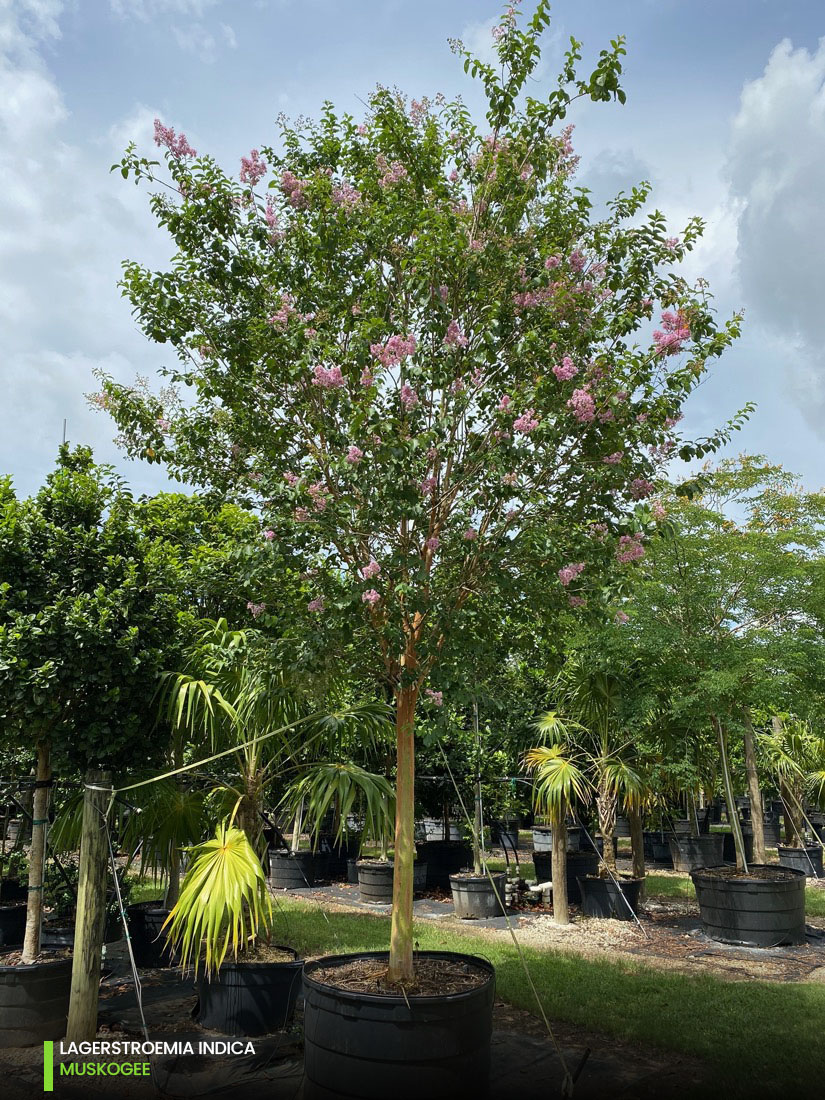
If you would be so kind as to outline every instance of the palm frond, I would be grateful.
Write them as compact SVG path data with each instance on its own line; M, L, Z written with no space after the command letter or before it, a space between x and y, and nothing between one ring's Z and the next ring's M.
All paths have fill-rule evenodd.
M587 803L590 799L590 785L577 757L567 751L563 745L537 746L527 751L524 764L534 777L533 799L536 810L554 820L562 820L569 809L577 803Z
M395 797L391 784L382 776L371 773L356 764L322 762L309 765L300 779L291 785L280 804L294 817L303 804L304 822L308 830L316 839L324 821L330 811L334 812L336 823L336 842L343 839L349 815L360 814L363 818L365 832L377 839L390 836L394 817Z
M194 966L196 976L202 964L210 976L217 972L231 949L234 958L263 931L268 933L271 926L272 907L261 862L243 831L224 822L218 826L214 838L192 848L188 870L181 885L180 897L165 923L170 944L180 953L182 967Z

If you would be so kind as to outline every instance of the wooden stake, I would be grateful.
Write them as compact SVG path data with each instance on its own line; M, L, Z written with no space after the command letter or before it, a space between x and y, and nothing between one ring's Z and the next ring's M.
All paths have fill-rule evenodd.
M86 775L80 856L78 897L70 1004L66 1039L75 1042L94 1039L97 1029L99 987L106 904L108 852L105 817L111 786L111 771L89 770Z

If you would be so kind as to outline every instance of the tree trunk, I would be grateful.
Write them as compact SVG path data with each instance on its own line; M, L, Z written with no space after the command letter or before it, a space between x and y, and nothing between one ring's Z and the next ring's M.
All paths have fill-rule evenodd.
M302 798L294 819L293 830L291 844L291 850L294 854L299 850L303 816L304 804L304 799Z
M712 716L712 722L716 730L722 768L722 772L729 819L733 835L736 854L737 869L747 871L747 863L744 848L744 842L737 810L730 771L726 736L722 722L717 716Z
M405 685L400 688L397 701L396 722L397 758L393 893L390 952L388 978L390 982L411 983L413 979L413 880L415 851L414 844L414 791L415 769L414 746L414 719L418 693L417 686Z
M614 874L616 870L616 854L614 836L617 806L617 800L616 795L608 792L601 786L596 800L599 825L599 830L603 839L603 861Z
M171 910L179 899L180 885L180 852L177 846L173 844L169 854L168 879L167 887L164 900L164 904L166 908Z
M96 788L111 788L111 771L89 770L86 775L80 856L78 898L70 1001L66 1039L76 1042L93 1040L97 1031L99 986L106 903L108 848L106 836L106 815L109 793Z
M40 951L40 945L43 903L43 888L49 801L51 782L50 749L48 743L38 742L37 749L36 783L32 803L33 824L32 829L32 839L29 856L29 876L26 927L21 962L32 963Z
M633 877L643 879L639 897L643 901L645 894L645 883L646 869L644 851L643 825L641 813L638 809L627 809L631 838L632 860L632 871Z
M764 833L764 812L757 767L754 732L749 711L744 712L743 732L745 760L747 776L748 792L750 800L753 835L753 858L755 863L762 864L766 862L766 853Z
M567 884L567 829L564 814L560 814L557 819L552 820L552 882L553 918L555 923L561 925L569 925L569 914Z
M475 764L475 796L473 846L474 872L477 876L482 874L483 824L481 778L481 746L478 719L478 706L475 700L473 706L474 729L476 757Z

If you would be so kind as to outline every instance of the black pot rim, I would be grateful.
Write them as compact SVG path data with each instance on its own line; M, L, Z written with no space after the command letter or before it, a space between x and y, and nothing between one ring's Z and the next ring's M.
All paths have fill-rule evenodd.
M14 903L0 905L0 912L12 910L27 909L27 902L23 901Z
M822 845L818 844L809 844L802 847L798 847L791 845L778 844L777 851L788 852L796 852L800 853L810 851L822 850Z
M689 872L694 884L697 878L702 878L718 883L743 884L756 885L766 888L786 885L796 878L807 878L805 872L799 869L781 866L777 864L759 864L751 863L748 868L765 868L793 876L791 880L782 878L770 879L764 879L746 874L742 874L734 878L728 875L716 875L712 872L728 868L731 866L722 864L698 869Z
M285 945L272 945L274 950L289 952L294 956L289 960L278 961L270 960L229 960L222 963L216 975L211 980L206 974L198 975L198 981L219 980L222 971L238 972L250 972L257 969L266 970L275 970L279 968L303 967L303 959L299 957L296 950Z
M19 963L14 965L4 964L0 955L0 974L23 973L30 973L43 968L54 969L65 968L71 971L74 957L70 955L59 959L47 959L32 963Z
M645 878L629 876L619 874L613 876L603 877L599 875L587 875L577 876L579 882L583 881L588 883L595 882L600 882L612 886L632 885L643 882Z
M402 1005L412 1003L423 1006L447 1003L452 1004L475 997L495 979L495 969L492 963L480 956L455 952L429 950L414 952L413 958L459 960L473 965L487 972L488 978L484 984L471 990L460 993L443 994L425 997L414 995L409 999L402 995L378 995L346 990L319 981L312 977L312 971L324 967L342 965L355 960L380 958L389 960L389 951L360 952L320 957L304 964L304 983L319 992L331 991L336 998L353 1003L387 1005Z
M484 882L492 885L490 878L487 874L483 874L477 875L470 872L456 872L449 875L451 883L455 879L461 882ZM495 871L490 873L494 879L502 878L506 878L506 871Z

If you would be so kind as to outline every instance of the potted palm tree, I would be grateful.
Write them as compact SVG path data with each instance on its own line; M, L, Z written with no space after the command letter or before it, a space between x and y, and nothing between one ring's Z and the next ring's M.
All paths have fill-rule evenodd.
M819 878L823 877L823 845L819 834L804 811L804 802L807 796L815 805L822 806L825 793L825 737L815 733L808 722L789 715L777 716L771 720L770 732L765 732L761 738L762 747L777 781L785 809L786 825L786 843L778 845L779 864L783 866L803 871L806 875ZM810 841L806 835L806 825L810 834Z
M284 1028L290 1023L301 982L302 963L293 949L272 943L272 906L260 858L243 830L236 827L231 820L220 823L213 838L190 849L188 866L177 901L164 926L170 946L178 954L183 968L193 967L198 995L197 1018L203 1026L231 1035L255 1036Z

